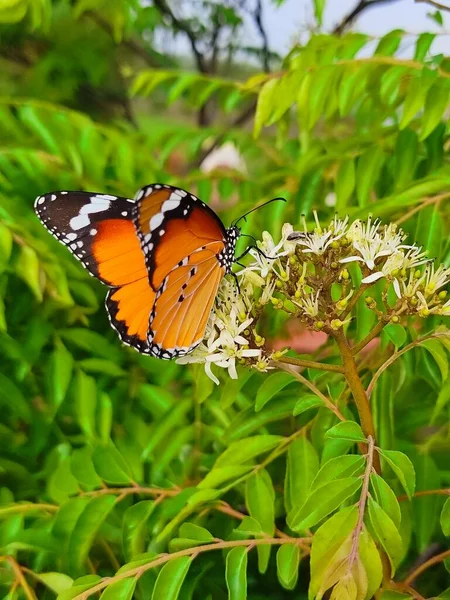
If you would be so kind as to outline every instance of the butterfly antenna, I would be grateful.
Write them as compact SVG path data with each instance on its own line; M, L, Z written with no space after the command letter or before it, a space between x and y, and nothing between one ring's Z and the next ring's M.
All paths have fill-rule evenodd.
M242 219L246 220L245 218L251 213L273 202L277 201L281 201L286 202L286 199L281 197L276 197L262 204L255 207L243 215L238 218L237 220L232 223L232 226L237 226L237 225Z

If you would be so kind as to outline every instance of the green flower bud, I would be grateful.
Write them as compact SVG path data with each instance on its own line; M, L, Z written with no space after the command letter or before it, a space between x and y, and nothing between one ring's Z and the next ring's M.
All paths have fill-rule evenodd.
M448 291L444 290L440 292L439 291L438 298L442 300L446 298L447 296L447 292Z
M397 315L393 315L390 320L394 323L398 323L400 320L398 316Z

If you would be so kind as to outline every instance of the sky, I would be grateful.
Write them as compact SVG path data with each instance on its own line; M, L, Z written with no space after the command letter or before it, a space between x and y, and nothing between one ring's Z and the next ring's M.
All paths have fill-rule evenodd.
M450 54L450 12L442 12L444 19L444 28L441 28L429 18L426 13L436 12L430 5L412 0L398 0L394 2L387 2L365 10L352 26L354 30L377 36L382 36L391 30L399 28L411 33L418 33L423 31L448 32L449 35L440 35L433 46L433 52L438 53ZM285 0L281 7L276 8L271 0L263 0L264 10L264 19L268 33L271 47L282 54L286 52L292 45L292 41L298 39L299 33L309 24L313 23L313 0ZM327 0L325 9L323 26L325 31L330 31L358 4L358 0ZM446 3L450 6L450 0L441 0L442 3ZM256 39L256 32L252 32L252 37Z
M354 22L352 30L366 33L375 37L380 37L394 29L402 29L411 34L417 34L424 31L439 33L431 48L432 53L450 55L450 12L442 12L444 27L440 26L426 15L430 13L434 13L436 9L422 1L410 0L390 0L365 10ZM268 35L270 48L284 56L298 40L306 41L305 33L313 29L315 22L313 14L313 0L285 0L278 8L274 0L263 0L263 22ZM329 33L358 4L359 0L326 0L322 30ZM184 35L178 35L175 40L161 40L162 49L180 54L191 53L189 44ZM261 38L252 19L247 19L246 30L241 36L248 46L261 46ZM401 47L399 55L407 59L414 54L414 40L406 38ZM179 4L182 0L172 0L171 5L178 8L177 14L188 16L191 4L187 2ZM450 5L450 0L439 0L443 3Z

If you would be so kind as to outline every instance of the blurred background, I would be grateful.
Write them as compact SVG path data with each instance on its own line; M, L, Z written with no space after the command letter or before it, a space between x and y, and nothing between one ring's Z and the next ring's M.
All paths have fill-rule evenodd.
M311 224L314 209L324 221L335 215L366 218L370 214L398 223L434 257L450 266L449 211L450 185L448 111L450 84L450 3L428 0L222 0L0 0L0 505L23 500L60 505L82 490L137 481L160 485L193 486L212 466L217 448L264 429L281 432L292 428L292 398L282 396L276 407L254 414L253 399L265 376L255 372L215 389L202 370L144 357L121 345L109 325L103 305L105 291L44 229L32 211L35 196L54 190L84 189L132 197L141 186L154 182L172 183L193 191L220 213L225 224L257 204L279 195L288 198L250 216L243 230L259 238L265 228L277 238L285 221L298 225L303 213ZM49 523L6 512L0 525L0 545L25 553L36 569L58 570L71 576L83 574L82 566L61 565L54 553L56 536L64 545L70 532L63 527L51 533ZM410 442L428 428L428 406L439 390L436 369L424 353L395 410L403 434ZM310 338L275 314L267 318L266 333L272 345L289 344L299 352L316 353L324 338ZM276 583L255 581L255 597L286 597ZM383 447L394 447L393 412L378 410L376 418L390 421ZM373 315L364 313L358 319L356 339L361 339L373 325ZM425 548L433 532L424 519L417 545ZM180 499L157 518L165 524L183 506ZM411 391L424 399L411 414L407 405ZM440 433L434 431L427 448L445 444ZM112 522L104 533L114 547L117 536ZM54 593L46 589L40 598L54 598ZM224 597L219 585L211 597ZM439 321L431 319L426 327L436 327Z

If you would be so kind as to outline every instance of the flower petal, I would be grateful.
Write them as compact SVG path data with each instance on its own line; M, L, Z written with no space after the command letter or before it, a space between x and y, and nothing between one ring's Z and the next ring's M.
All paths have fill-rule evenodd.
M384 277L384 274L381 272L375 272L361 280L362 283L372 283L378 280L379 279Z

